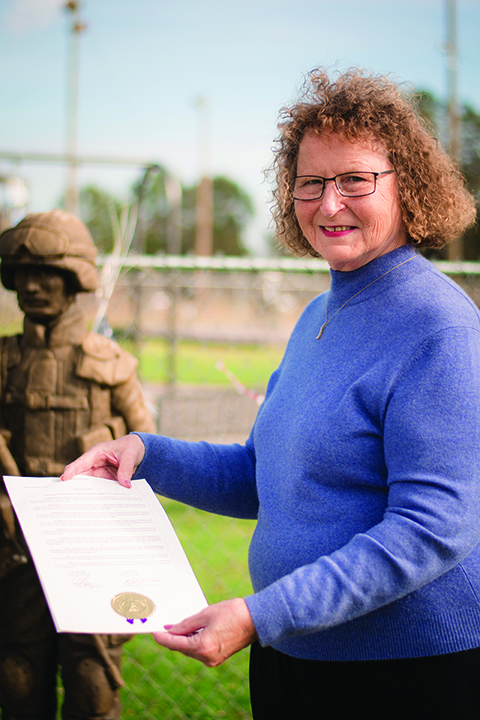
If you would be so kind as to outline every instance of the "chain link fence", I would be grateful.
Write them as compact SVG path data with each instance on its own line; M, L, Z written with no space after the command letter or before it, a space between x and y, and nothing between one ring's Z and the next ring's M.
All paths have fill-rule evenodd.
M272 260L129 256L124 264L109 305L107 330L112 329L116 339L139 359L139 375L160 433L183 439L222 442L244 442L249 433L272 371L277 367L294 324L308 302L330 286L327 264L316 260ZM248 651L242 651L218 668L208 669L197 662L159 648L148 635L135 636L125 646L122 672L127 686L122 691L123 717L144 720L206 720L210 718L246 719L251 717L248 687ZM219 517L164 499L162 500L209 602L245 595L251 592L247 566L247 553L254 522ZM439 266L454 277L476 303L480 305L480 266L474 263L455 264L442 262ZM14 294L1 290L1 334L13 334L21 330L21 317ZM98 299L84 296L85 310L93 317Z

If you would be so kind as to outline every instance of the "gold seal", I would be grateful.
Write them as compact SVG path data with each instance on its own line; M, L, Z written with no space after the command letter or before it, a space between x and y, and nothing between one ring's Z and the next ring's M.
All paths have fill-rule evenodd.
M156 607L152 600L145 595L133 592L124 592L117 595L111 600L111 604L114 611L120 615L130 620L139 619L143 620L155 612Z

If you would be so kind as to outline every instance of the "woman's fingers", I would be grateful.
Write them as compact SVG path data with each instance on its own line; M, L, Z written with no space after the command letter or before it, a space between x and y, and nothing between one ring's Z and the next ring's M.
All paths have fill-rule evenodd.
M61 477L62 480L68 480L79 474L92 475L114 479L127 488L131 486L131 478L144 456L145 448L143 443L138 435L132 434L113 441L98 444L94 446L71 464L67 465Z
M171 650L178 651L188 656L196 659L211 667L219 665L232 655L250 644L257 639L257 634L247 606L244 600L240 598L236 598L207 607L199 613L173 625L166 626L166 632L153 633L155 640L161 645Z

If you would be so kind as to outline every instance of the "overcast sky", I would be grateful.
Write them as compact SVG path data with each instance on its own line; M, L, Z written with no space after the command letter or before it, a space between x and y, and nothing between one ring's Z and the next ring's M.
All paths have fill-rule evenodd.
M265 231L268 221L266 188L261 171L269 164L279 108L294 99L305 73L319 65L340 69L355 66L390 74L446 98L445 29L445 0L243 0L238 3L214 0L86 0L82 3L82 17L88 28L81 36L78 153L140 157L161 163L184 182L194 182L199 172L198 134L200 113L195 101L201 96L208 100L211 147L209 163L213 174L225 174L240 183L254 198L259 213L249 241ZM0 151L64 152L65 148L65 118L68 15L61 0L0 0ZM480 110L480 0L457 0L460 98ZM53 208L62 192L65 169L28 164L15 167L0 159L0 175L15 172L28 180L31 190L31 211ZM129 186L139 171L82 169L81 183L95 182L126 198Z

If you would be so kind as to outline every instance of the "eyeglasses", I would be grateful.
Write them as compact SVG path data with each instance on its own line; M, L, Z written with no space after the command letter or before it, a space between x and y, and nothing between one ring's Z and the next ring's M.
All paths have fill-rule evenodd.
M319 176L298 176L294 179L294 183L292 193L294 200L305 201L310 201L319 199L323 196L327 182L333 181L340 195L347 197L361 197L370 195L375 192L377 177L394 173L394 169L377 173L375 172L353 172L343 173L330 178L326 178Z

